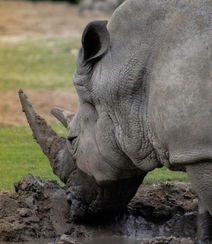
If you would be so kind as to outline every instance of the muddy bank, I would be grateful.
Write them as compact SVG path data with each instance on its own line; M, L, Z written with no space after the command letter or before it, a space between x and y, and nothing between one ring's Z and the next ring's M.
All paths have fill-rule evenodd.
M177 237L190 237L195 238L196 232L197 198L189 183L177 183L172 184L164 183L148 186L142 184L137 193L128 206L125 212L109 216L94 223L75 224L71 219L69 213L69 206L66 200L65 189L59 186L56 181L43 181L32 175L28 175L26 178L14 184L16 192L12 194L4 193L0 195L0 241L31 241L49 238L53 240L65 233L70 237L76 240L80 237L111 236L126 236L131 238L135 237L141 239L146 238L161 237L163 236L168 237L172 236ZM142 243L183 243L181 242L154 242L155 240L146 240Z

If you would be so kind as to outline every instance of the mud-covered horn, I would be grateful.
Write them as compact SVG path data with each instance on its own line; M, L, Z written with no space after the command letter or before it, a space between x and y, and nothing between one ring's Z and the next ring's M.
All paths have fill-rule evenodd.
M51 114L55 116L63 125L67 128L69 124L73 118L75 114L76 113L71 112L67 110L62 109L57 107L56 107L51 110Z
M34 138L41 147L43 151L45 154L48 153L48 148L46 148L43 144L42 146L43 142L44 136L53 137L58 135L54 132L54 131L47 123L42 117L37 114L29 101L25 93L20 88L19 92L19 96L21 103L23 111L25 114L28 122L30 126L33 133Z
M30 126L33 133L34 138L40 146L43 152L48 158L51 166L55 175L57 175L65 184L71 171L76 168L74 163L68 150L65 138L58 136L54 130L47 123L42 117L37 114L28 99L25 93L20 88L19 92L19 96L21 103L23 111L25 114L28 122Z

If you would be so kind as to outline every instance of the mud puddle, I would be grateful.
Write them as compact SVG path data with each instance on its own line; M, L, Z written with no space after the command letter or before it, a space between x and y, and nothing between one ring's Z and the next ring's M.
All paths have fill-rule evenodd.
M94 237L92 238L77 238L77 242L80 244L106 244L110 243L123 244L140 244L141 242L141 240L131 239L132 238L118 237ZM24 244L50 244L54 243L54 240L41 240L43 241L35 242L24 242ZM0 244L17 244L20 242L0 242Z
M23 243L25 244L47 244L51 241L42 241L38 242L25 242ZM0 242L0 244L15 244L22 243L24 242L20 242Z
M82 244L106 244L110 243L123 244L141 244L141 240L131 239L133 238L117 237L95 237L91 238L77 238L77 243ZM54 243L54 240L43 240L39 242L24 242L24 244L50 244ZM18 242L0 242L0 244L18 244Z
M129 239L130 238L120 237L103 237L97 238L97 237L95 238L88 238L78 239L79 243L86 244L106 244L110 243L123 244L141 244L141 240Z
M63 235L65 233L71 238L82 244L91 244L118 243L122 244L129 243L135 244L140 243L145 243L144 238L167 237L195 238L196 232L197 199L189 183L182 183L176 182L172 185L162 183L155 185L142 185L124 212L118 213L107 217L96 223L91 223L77 224L70 218L70 206L67 201L66 196L65 189L60 187L56 181L49 180L45 181L36 176L30 174L20 181L14 184L15 190L15 194L4 193L0 194L0 244L5 244L13 240L13 244L23 242L27 244L41 244L54 243L55 237ZM161 241L152 243L170 243ZM189 244L188 240L186 240L185 244ZM183 242L173 242L177 244Z

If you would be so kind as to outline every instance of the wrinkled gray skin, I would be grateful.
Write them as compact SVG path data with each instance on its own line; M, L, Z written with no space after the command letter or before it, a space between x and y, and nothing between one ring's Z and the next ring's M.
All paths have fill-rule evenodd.
M107 21L96 21L91 23L85 28L82 38L82 46L79 52L76 71L74 77L74 84L79 96L79 104L78 111L75 116L65 111L55 108L52 112L67 128L67 140L58 136L43 121L42 124L22 91L20 92L23 108L34 133L34 136L49 159L55 173L66 183L68 200L70 201L72 216L77 219L86 219L102 212L115 211L124 208L133 196L147 173L158 167L165 166L173 170L182 170L187 172L193 186L199 197L198 243L212 243L212 94L212 0L128 0L114 12L107 30Z

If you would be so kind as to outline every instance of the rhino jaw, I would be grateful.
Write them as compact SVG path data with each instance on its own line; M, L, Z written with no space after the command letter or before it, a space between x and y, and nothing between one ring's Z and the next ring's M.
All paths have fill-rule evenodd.
M102 215L107 216L109 212L113 212L122 211L127 205L135 194L138 188L142 182L146 174L146 173L129 178L104 182L101 186L97 183L94 177L88 175L82 171L77 167L77 169L71 173L67 181L66 186L66 190L67 198L71 206L71 217L76 221L83 221L97 219L101 219Z

